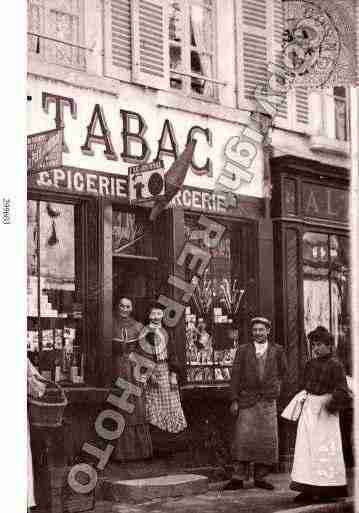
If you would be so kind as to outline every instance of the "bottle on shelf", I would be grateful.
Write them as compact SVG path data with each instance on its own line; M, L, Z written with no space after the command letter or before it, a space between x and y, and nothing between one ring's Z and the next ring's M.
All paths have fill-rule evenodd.
M73 383L77 383L78 382L79 368L80 363L79 358L79 347L74 345L73 349L73 353L70 371L70 378Z
M55 381L56 383L60 381L61 381L62 377L61 368L61 359L60 355L59 355L55 357Z

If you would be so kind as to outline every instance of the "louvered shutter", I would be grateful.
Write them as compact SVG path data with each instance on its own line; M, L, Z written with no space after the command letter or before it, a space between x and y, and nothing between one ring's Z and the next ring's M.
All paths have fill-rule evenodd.
M283 47L282 49L283 29L284 15L283 11L282 0L271 0L272 16L272 34L271 61L277 65L284 68ZM281 100L278 106L277 113L274 120L274 125L281 128L291 129L290 115L291 101L291 97L290 93L279 94Z
M238 89L238 102L240 107L256 108L254 97L254 89L260 84L265 84L267 79L267 65L269 60L270 20L270 9L266 0L238 0L237 22L237 43L238 75L237 79Z
M115 78L127 81L131 80L132 57L131 42L131 0L105 0L104 7L104 23L105 63L105 75L109 77Z
M294 121L293 129L302 132L309 132L309 95L307 87L295 87L294 92L293 90L295 100L294 115L295 116Z
M132 46L133 50L132 61L132 80L137 83L151 87L161 89L168 89L169 85L169 58L168 35L168 23L167 0L139 0L132 3Z

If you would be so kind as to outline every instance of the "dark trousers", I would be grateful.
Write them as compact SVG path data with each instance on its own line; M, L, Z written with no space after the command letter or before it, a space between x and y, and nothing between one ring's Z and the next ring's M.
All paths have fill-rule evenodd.
M237 461L233 463L234 470L233 473L232 478L238 480L249 480L250 462L242 461ZM267 475L270 471L271 467L268 465L260 463L254 463L254 480L263 480Z

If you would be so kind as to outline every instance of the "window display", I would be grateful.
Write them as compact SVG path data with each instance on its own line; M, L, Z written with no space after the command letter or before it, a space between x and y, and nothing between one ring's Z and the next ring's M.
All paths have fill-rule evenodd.
M82 344L82 306L79 283L76 277L75 242L75 206L41 201L30 200L27 205L28 215L27 238L28 242L27 259L27 299L28 321L27 348L28 356L44 377L57 382L80 383L84 382L84 354Z
M239 341L239 332L238 328L239 316L242 300L246 292L245 287L240 285L240 280L233 265L234 257L238 262L239 256L235 254L233 240L237 236L235 230L227 230L221 240L219 246L211 251L212 258L209 265L204 274L199 280L190 305L185 311L186 353L187 377L187 383L204 383L229 382L231 368ZM189 217L186 221L186 239L190 239L193 222Z
M350 284L349 267L349 241L347 237L322 233L306 232L303 238L303 248L304 280L303 284L304 298L304 313L305 333L309 333L319 325L328 329L333 336L336 349L340 351L342 345L350 344L349 335L350 306L349 291Z

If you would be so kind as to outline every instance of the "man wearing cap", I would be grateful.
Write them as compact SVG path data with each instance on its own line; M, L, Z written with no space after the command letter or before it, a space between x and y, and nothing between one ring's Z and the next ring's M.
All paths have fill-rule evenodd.
M268 342L271 325L269 320L263 317L256 317L251 320L252 342L239 346L233 365L231 383L231 401L230 410L232 415L236 417L234 437L232 452L234 471L232 479L224 489L229 490L243 489L243 481L249 479L249 464L254 462L254 486L272 491L275 487L265 479L272 465L278 462L278 434L276 401L280 394L281 383L287 372L287 363L283 348L279 345Z

